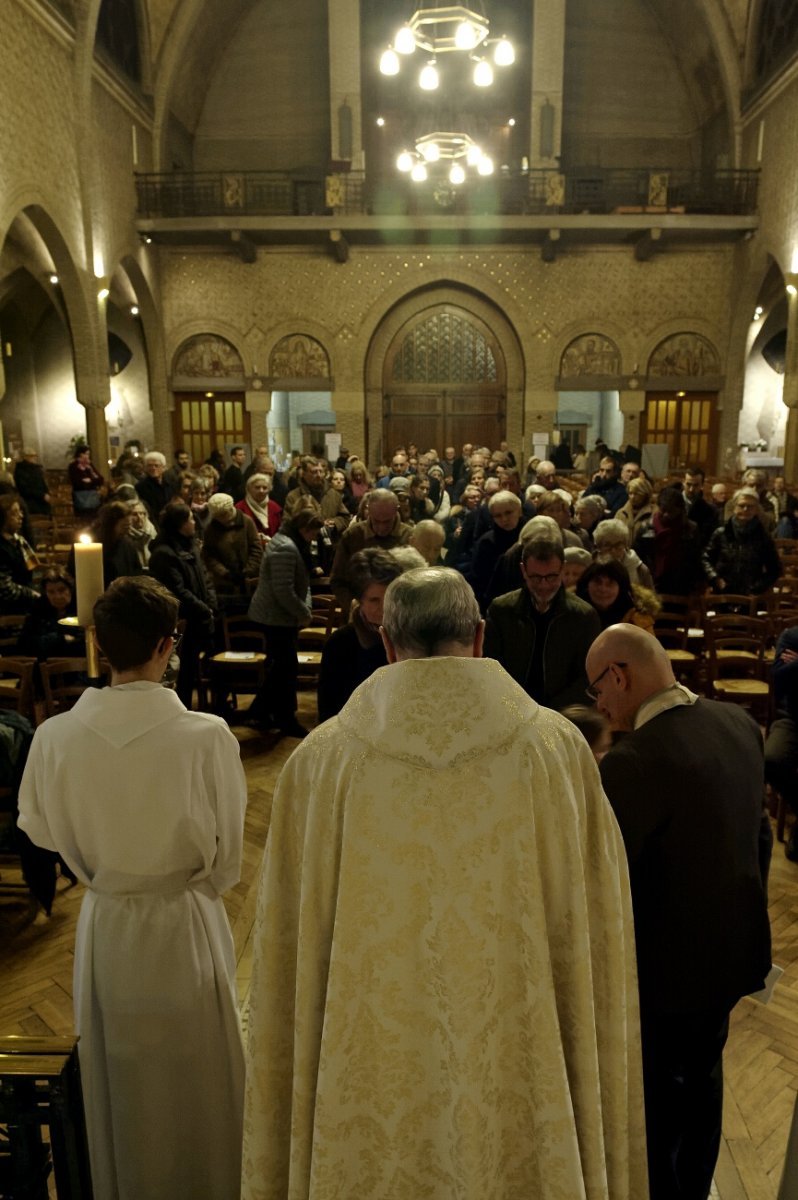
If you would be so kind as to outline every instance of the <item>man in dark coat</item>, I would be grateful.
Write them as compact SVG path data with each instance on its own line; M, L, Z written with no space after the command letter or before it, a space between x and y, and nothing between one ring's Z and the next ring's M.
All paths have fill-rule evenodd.
M603 499L611 517L625 504L628 498L626 488L619 478L619 465L609 453L601 458L598 471L590 484L583 492L583 496L598 495Z
M37 461L37 454L35 450L25 448L23 452L23 457L16 465L14 471L14 481L18 492L25 502L29 513L50 516L52 512L48 487L43 468Z
M684 477L683 485L688 517L697 527L702 548L706 546L711 536L718 524L718 513L716 508L705 500L703 495L704 475L703 469L699 467L691 467L686 470Z
M521 573L524 587L495 598L488 608L484 644L484 656L496 659L533 699L550 708L560 710L571 704L583 702L586 684L585 663L587 652L600 630L600 621L596 610L563 587L564 550L561 542L535 537L527 539L522 552Z
M246 452L244 446L234 446L230 454L230 464L224 474L218 489L233 497L234 504L246 498L246 486L243 468L246 457Z
M676 682L665 650L649 633L627 624L611 626L595 640L586 658L591 693L615 730L625 734L600 762L602 781L621 828L629 862L637 951L651 1200L706 1200L720 1144L722 1107L722 1055L731 1010L741 997L762 987L771 966L770 934L762 869L764 841L770 844L770 829L763 815L763 757L760 730L740 707L699 698Z
M159 451L150 451L144 457L145 474L135 485L137 493L146 506L152 521L158 528L162 511L175 494L174 488L164 478L166 463L165 457Z

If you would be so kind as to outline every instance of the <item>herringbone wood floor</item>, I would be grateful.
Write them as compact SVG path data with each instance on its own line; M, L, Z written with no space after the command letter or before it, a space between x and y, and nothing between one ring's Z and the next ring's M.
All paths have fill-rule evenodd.
M778 1190L790 1122L798 1088L798 866L785 860L782 847L776 844L770 878L770 910L773 934L774 960L786 970L768 1007L744 998L734 1011L725 1059L726 1085L723 1138L713 1194L719 1200L774 1200ZM60 886L50 921L27 921L24 903L0 902L0 1034L68 1034L72 1032L72 963L75 926L83 889L61 890ZM255 735L238 729L250 788L241 883L225 898L235 937L240 998L246 1004L250 971L252 930L259 866L267 832L274 782L296 742ZM302 694L300 716L309 726L315 720L314 696ZM14 872L3 870L3 880L11 879Z

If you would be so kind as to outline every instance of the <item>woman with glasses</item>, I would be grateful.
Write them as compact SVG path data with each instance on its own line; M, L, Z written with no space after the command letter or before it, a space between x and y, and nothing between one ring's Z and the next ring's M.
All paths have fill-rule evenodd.
M593 533L597 562L616 561L626 569L631 583L638 584L647 589L653 589L653 580L650 572L637 553L629 548L629 529L623 521L617 517L601 521L596 527Z

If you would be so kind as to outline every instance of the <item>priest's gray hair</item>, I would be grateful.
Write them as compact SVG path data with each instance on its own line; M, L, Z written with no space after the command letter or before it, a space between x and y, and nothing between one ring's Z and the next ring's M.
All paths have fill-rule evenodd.
M413 658L433 657L446 654L446 647L454 643L463 646L472 644L481 619L479 607L471 587L460 573L446 567L426 567L408 571L390 584L385 593L383 626L394 647Z

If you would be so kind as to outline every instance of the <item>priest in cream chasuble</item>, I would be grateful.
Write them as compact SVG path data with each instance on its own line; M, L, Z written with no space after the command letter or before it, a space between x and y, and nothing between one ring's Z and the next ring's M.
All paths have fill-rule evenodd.
M250 1011L243 1192L244 1200L580 1200L644 1200L648 1196L632 912L623 843L586 742L565 719L535 703L495 661L478 659L482 629L476 604L446 637L446 622L468 585L454 572L432 568L410 571L388 587L384 620L389 662L358 688L340 714L313 731L287 762L276 790L260 890ZM425 640L423 614L444 589L433 631Z

